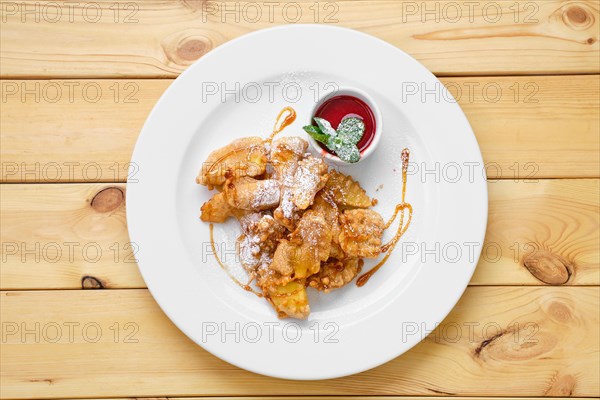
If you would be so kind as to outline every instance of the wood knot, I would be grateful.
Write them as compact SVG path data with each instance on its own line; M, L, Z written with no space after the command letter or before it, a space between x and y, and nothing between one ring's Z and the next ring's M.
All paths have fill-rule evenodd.
M105 287L101 280L98 279L92 276L84 276L81 281L82 289L104 289Z
M191 32L187 31L182 33L177 33L164 39L162 45L164 52L169 61L177 66L188 66L205 54L213 48L213 44L209 37L201 33Z
M475 357L484 360L489 359L503 361L519 361L535 358L552 350L558 342L557 338L551 334L541 331L536 323L530 323L519 329L509 329L499 333L488 339L482 341L474 351Z
M572 396L576 382L575 378L571 375L567 375L559 376L558 374L552 378L550 388L546 391L545 396L561 396L559 397Z
M117 187L111 187L103 189L94 196L91 202L91 207L96 211L102 213L110 212L118 208L124 201L125 197L122 189Z
M584 30L589 28L594 25L595 19L593 13L586 7L579 5L569 5L563 9L562 17L565 24L569 27L576 30Z
M187 61L195 61L207 52L207 42L197 39L190 39L181 43L177 49L177 53L180 58Z
M570 308L566 304L557 301L553 301L548 307L547 313L548 313L550 317L559 322L565 323L569 321L573 318Z
M565 260L563 258L544 249L538 249L527 255L523 261L523 265L527 268L532 275L542 282L552 285L561 285L568 282L573 272L572 266Z
M572 23L577 24L583 24L587 22L590 18L586 12L582 7L576 5L568 8L565 13L567 17Z

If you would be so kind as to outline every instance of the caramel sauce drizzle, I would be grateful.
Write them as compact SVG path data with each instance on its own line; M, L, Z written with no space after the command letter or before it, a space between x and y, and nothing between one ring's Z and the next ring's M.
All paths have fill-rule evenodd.
M214 239L214 225L209 223L210 237L210 241L213 254L215 258L220 266L226 273L232 281L233 281L238 285L245 290L253 293L259 297L263 297L262 293L255 291L250 285L252 279L245 285L232 275L228 266L222 262L217 253L215 244Z
M277 117L271 134L265 141L270 143L274 138L277 134L284 130L287 126L291 125L295 120L297 115L295 110L289 106L282 109L279 113Z
M396 205L393 215L391 217L385 225L385 229L388 229L394 221L400 212L400 217L399 226L395 235L389 242L381 246L381 252L386 253L383 259L370 270L358 278L356 282L357 286L361 287L366 284L371 277L384 265L391 255L395 247L410 225L412 219L413 209L411 204L405 202L407 176L407 172L410 152L407 148L403 149L401 154L402 164L402 190L401 203ZM406 223L404 225L405 210L408 210L408 217Z
M264 140L262 144L249 146L233 150L227 153L218 159L207 169L206 174L210 174L215 167L231 156L240 152L264 147L264 144L272 142L276 135L283 131L288 126L292 124L295 120L297 115L295 110L289 106L282 109L277 116L272 132L267 139Z

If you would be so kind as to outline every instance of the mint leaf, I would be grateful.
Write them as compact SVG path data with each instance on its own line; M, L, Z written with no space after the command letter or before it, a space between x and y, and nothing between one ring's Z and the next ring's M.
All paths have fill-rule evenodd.
M322 134L321 130L316 126L312 125L307 125L303 127L303 130L308 133L311 134L311 133L318 134Z
M364 134L365 130L365 125L363 120L359 118L355 117L349 117L342 120L337 128L337 132L338 136L342 139L344 143L351 144L356 144L360 141Z
M354 144L347 144L339 147L336 151L337 156L342 160L349 163L355 163L359 161L361 156L357 146Z
M361 156L359 151L356 145L360 140L364 134L365 127L364 123L360 118L352 117L346 118L341 122L337 132L328 121L322 118L316 117L314 119L318 126L310 125L302 127L312 138L321 143L325 144L327 148L338 156L342 160L349 163L355 163L359 161Z
M330 136L323 133L321 131L318 127L312 125L308 125L303 127L304 130L314 139L326 145L327 145Z
M337 153L337 150L343 146L345 146L343 142L339 137L335 136L329 136L329 140L326 144L329 150L334 151L332 152Z
M335 129L331 126L330 122L322 118L316 117L313 118L322 132L323 133L330 136L336 136L337 133L336 133Z

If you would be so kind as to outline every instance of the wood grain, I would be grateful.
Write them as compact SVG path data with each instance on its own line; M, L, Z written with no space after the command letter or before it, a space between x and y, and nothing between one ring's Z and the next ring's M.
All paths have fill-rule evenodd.
M447 396L360 396L327 396L327 400L434 400L447 398ZM467 397L453 396L453 399L462 400L482 400L486 399L493 400L499 399L506 400L526 400L529 398L521 397ZM215 400L215 397L172 397L159 399L155 398L143 398L137 397L136 400ZM269 400L315 400L319 398L315 396L269 396ZM219 396L217 400L255 400L264 399L264 397L247 396L239 397L225 397ZM570 397L552 397L557 400L567 399L577 400L586 398ZM131 400L131 398L116 398L112 397L111 400ZM84 400L106 400L106 398L102 399L86 399ZM83 400L85 399L72 399L75 400Z
M481 258L470 284L532 284L537 283L554 285L569 284L600 284L600 207L598 203L600 196L600 180L540 180L536 182L529 181L511 182L488 182L489 206L487 231Z
M146 290L3 292L1 302L4 343L1 348L2 398L86 397L92 387L95 396L281 395L381 395L542 396L550 393L559 396L597 396L599 389L599 288L544 287L540 288L470 287L457 306L439 327L421 343L404 355L374 370L345 378L323 381L303 382L272 379L243 371L220 360L198 347L177 330L160 310ZM83 334L84 324L95 324L103 330L96 343L87 342L97 337L94 328ZM62 326L61 336L51 331L52 322ZM75 323L72 336L62 325L67 322ZM35 323L40 325L39 343L35 342ZM34 332L22 337L21 326ZM121 333L115 340L114 331Z
M2 181L19 182L42 182L47 183L89 181L94 182L123 182L127 179L130 157L140 130L151 109L171 82L167 80L136 81L122 80L71 80L67 81L2 81L3 98L2 109L6 116L0 120L0 137L2 144Z
M3 288L41 289L46 288L102 288L145 287L134 257L135 245L129 244L125 213L125 184L109 186L101 184L69 185L25 185L0 185L2 226L1 240L2 263L0 273Z
M427 4L414 1L340 1L316 4L313 0L294 2L293 6L276 3L268 6L261 2L212 2L198 0L133 2L109 0L95 1L92 8L89 3L56 6L56 2L33 0L15 2L3 0L2 4L3 32L1 43L1 68L3 77L73 78L82 77L175 77L194 61L221 44L249 32L288 23L317 23L354 28L385 40L409 53L438 75L544 74L563 73L598 73L600 68L598 35L600 10L597 0L564 1L556 0L534 0L522 2L484 0L477 2L443 0Z
M122 195L125 185L89 184L60 184L52 185L13 184L0 186L2 219L0 284L2 289L22 289L133 288L145 287L134 260L134 254L137 244L130 244L126 226L125 209ZM471 285L596 285L600 283L599 192L600 180L540 180L536 182L503 180L488 183L490 204L487 235L481 258Z
M226 400L284 399L309 400L321 395L333 399L439 400L451 396L463 400L525 400L533 397L600 398L600 158L600 4L598 0L458 1L393 0L276 3L191 0L96 0L92 2L16 1L0 0L0 108L0 183L0 290L0 398L120 398L164 396L181 400L222 398ZM461 105L474 130L488 168L489 215L483 255L466 292L454 310L434 332L406 354L374 370L341 379L307 382L277 380L246 372L212 356L183 335L161 311L145 287L135 261L136 244L129 243L125 211L125 196L131 151L148 113L174 78L209 51L248 32L286 23L316 23L353 28L380 38L410 54L436 74Z
M2 81L2 109L7 117L0 120L0 133L2 165L1 180L7 182L122 182L126 180L132 151L139 132L149 112L171 81L167 80L70 80L66 81ZM600 80L598 76L580 76L567 78L560 76L521 77L443 78L443 82L458 101L471 123L481 148L489 178L521 179L530 178L599 177L600 161L597 156L600 149Z

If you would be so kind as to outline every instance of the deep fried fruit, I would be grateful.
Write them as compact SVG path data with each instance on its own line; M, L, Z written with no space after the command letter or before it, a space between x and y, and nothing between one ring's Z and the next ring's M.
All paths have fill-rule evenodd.
M290 279L303 278L313 274L319 270L321 261L319 257L318 250L307 245L292 243L286 240L282 240L277 248L273 257L273 261L270 268L281 275L290 277Z
M306 318L310 312L306 286L325 292L342 287L352 281L360 272L363 262L362 257L375 257L380 255L384 221L378 213L368 209L374 204L359 184L350 177L334 170L330 171L324 160L306 153L308 143L300 137L285 137L269 142L255 136L237 140L225 147L211 153L197 179L198 183L222 190L202 206L201 219L207 222L223 222L230 216L237 217L243 232L237 240L237 249L242 265L281 318Z
M294 243L300 243L310 249L314 249L320 262L328 259L331 247L331 230L324 218L319 214L312 210L307 210L303 215L296 230L290 234L290 241Z
M285 229L273 219L272 215L260 213L251 213L240 218L239 221L243 232L237 241L237 246L238 252L242 266L250 273L254 273L259 269L266 269L271 263L280 239L282 239L285 233Z
M314 264L317 260L316 254L309 260L302 256L300 245L292 243L285 239L280 241L280 242L273 256L273 261L270 266L271 270L276 272L283 276L291 276L300 262Z
M279 204L280 196L280 189L278 181L271 179L259 180L246 176L239 178L228 178L223 186L225 196L229 204L235 208L254 211L259 211L273 208Z
M305 319L309 316L310 310L305 285L303 281L292 281L284 285L262 288L268 300L272 303L280 318L284 318L289 317L301 319Z
M298 162L298 167L294 174L294 181L292 187L292 201L297 208L301 210L307 209L313 202L316 193L324 187L329 177L327 173L328 168L323 159L309 156Z
M350 282L360 273L363 263L362 259L354 258L343 260L331 259L323 263L318 273L308 278L308 282L309 286L321 291L327 292L334 289L340 288Z
M229 204L223 192L216 194L208 201L203 204L201 208L201 220L205 222L210 222L221 223L231 216L235 216L237 214L238 210L237 210Z
M341 230L339 223L339 214L340 212L330 193L326 190L322 190L317 193L310 209L321 215L327 224L332 234L332 239L333 243L338 243L339 237Z
M372 206L372 202L366 193L364 189L360 186L358 182L354 181L351 176L348 176L335 170L331 170L329 173L329 178L327 181L326 186L331 193L334 200L338 206L345 208L367 208Z
M301 211L309 207L312 203L317 192L323 188L328 178L327 167L323 160L312 156L308 156L295 164L295 169L291 168L284 168L281 173L280 178L282 183L280 205L274 212L274 217L288 229L293 232L300 218Z
M289 240L281 240L279 245L276 250L270 268L283 276L289 276L295 279L301 279L318 272L321 262L328 259L331 246L331 234L325 221L322 217L310 209L303 216L298 225L298 228L291 234Z
M257 269L256 282L259 287L265 292L265 288L285 285L290 282L294 280L291 275L283 275L267 266L266 268L261 267Z
M204 163L200 172L196 179L197 183L210 187L222 185L225 181L227 175L238 177L247 176L259 176L265 172L267 163L267 153L265 148L263 139L259 137L246 137L235 140L226 146L211 152L207 159Z
M380 214L372 210L366 209L356 209L354 210L346 210L340 215L341 231L339 238L340 245L345 254L350 257L362 257L373 258L378 256L381 252L381 244L385 224Z
M279 206L273 211L273 215L276 220L281 224L291 231L295 230L297 224L301 217L301 211L294 204L292 200L292 190L288 187L281 187L281 194Z
M276 169L283 164L295 164L303 157L306 152L309 143L300 137L283 137L273 141L270 154L271 162Z
M348 258L344 252L339 244L340 243L332 242L330 253L330 258L341 260ZM339 240L339 236L338 239L336 240Z
M284 137L273 142L271 153L271 161L274 171L274 178L278 180L280 184L281 191L279 207L273 211L274 217L289 230L293 231L300 218L300 211L293 201L293 197L295 181L294 179L298 166L298 162L304 157L308 144L305 140L298 137Z

